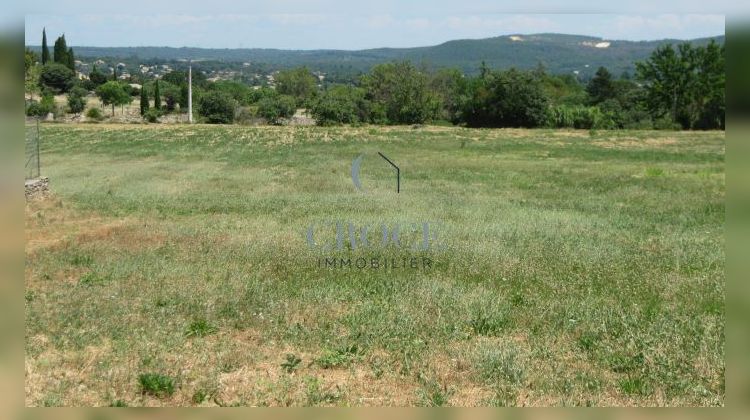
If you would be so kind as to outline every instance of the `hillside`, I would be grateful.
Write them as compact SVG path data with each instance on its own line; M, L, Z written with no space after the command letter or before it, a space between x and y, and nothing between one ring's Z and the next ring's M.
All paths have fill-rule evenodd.
M433 46L409 48L381 48L351 51L341 50L222 49L155 47L96 47L74 46L77 57L84 59L111 58L116 59L174 61L188 58L213 61L262 63L277 68L306 65L316 70L327 71L366 71L373 65L381 62L404 59L434 67L457 67L468 73L475 73L483 60L493 68L533 68L541 62L552 73L568 73L577 71L583 76L592 74L598 66L606 66L615 74L633 70L635 61L644 59L658 46L667 43L681 43L683 40L627 41L605 40L596 37L558 34L533 34L529 35L507 35L483 39L454 40ZM697 44L705 44L712 38L723 44L724 36L711 37L688 41ZM39 46L34 45L29 48L39 50Z

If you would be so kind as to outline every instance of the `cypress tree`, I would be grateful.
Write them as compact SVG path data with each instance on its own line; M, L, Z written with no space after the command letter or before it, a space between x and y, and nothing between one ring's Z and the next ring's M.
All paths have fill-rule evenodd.
M143 117L146 113L149 109L149 101L145 86L142 86L140 94L140 113Z
M155 81L154 96L154 103L155 101L154 107L157 111L161 109L161 101L159 88L158 79Z
M43 65L49 62L50 57L50 54L47 43L46 30L46 28L43 28L42 50L42 63Z
M59 36L55 42L53 51L54 57L54 62L62 64L66 66L68 62L67 58L68 50L66 43L65 37L63 34L60 38Z
M116 81L117 81L117 67L116 64L113 68L113 79L111 80Z
M67 62L66 64L68 68L69 68L75 72L75 61L73 49L74 48L70 47L67 52Z

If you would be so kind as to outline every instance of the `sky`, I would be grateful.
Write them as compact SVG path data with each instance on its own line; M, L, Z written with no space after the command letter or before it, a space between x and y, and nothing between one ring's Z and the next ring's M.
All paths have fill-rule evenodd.
M376 4L364 3L352 8L353 1L335 0L283 0L225 5L222 0L207 2L181 1L181 10L160 6L138 7L139 0L129 0L127 9L118 6L108 10L99 1L96 7L83 8L77 13L75 3L62 0L45 7L35 7L35 0L30 0L29 10L25 15L26 45L40 44L42 27L46 27L48 36L52 40L64 32L69 46L154 46L222 48L341 49L361 49L383 47L404 47L434 45L453 39L482 38L502 35L550 32L596 36L612 40L650 40L667 38L688 39L725 34L725 18L721 5L727 3L726 10L731 10L731 2L714 0L710 9L703 2L688 0L679 3L680 7L662 8L664 2L634 0L628 3L637 7L638 14L626 8L622 13L604 3L595 6L590 2L569 1L566 10L544 1L527 0L523 3L527 8L500 6L495 2L482 0L444 1L400 1L382 0ZM580 14L589 11L600 12L596 14ZM148 9L149 14L137 12Z

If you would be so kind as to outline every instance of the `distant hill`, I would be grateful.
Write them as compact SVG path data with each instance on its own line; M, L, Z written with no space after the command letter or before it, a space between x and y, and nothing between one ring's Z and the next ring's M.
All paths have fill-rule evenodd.
M291 50L269 49L221 49L157 47L96 47L74 46L76 56L83 59L112 58L173 61L188 58L213 61L262 63L271 67L280 68L306 65L313 69L322 71L348 69L354 71L366 71L375 64L395 60L409 60L432 67L457 67L468 73L476 73L482 61L492 68L534 68L541 62L551 73L568 73L577 71L582 75L591 75L598 66L604 66L617 75L625 71L634 72L634 61L646 59L656 47L667 43L678 44L686 41L670 39L640 42L607 40L595 37L549 33L551 34L509 35L480 39L453 40L434 46L407 48L381 48L351 51L345 50ZM692 44L703 45L712 39L724 44L724 35L715 37L690 40ZM29 46L38 51L40 46Z

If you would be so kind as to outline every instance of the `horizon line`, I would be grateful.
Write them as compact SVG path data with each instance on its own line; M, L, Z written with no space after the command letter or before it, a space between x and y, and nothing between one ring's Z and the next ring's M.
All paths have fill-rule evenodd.
M72 44L67 46L74 48L161 48L184 49L219 50L264 50L287 51L339 51L352 52L385 49L399 49L426 48L438 46L449 42L462 41L477 41L503 37L518 36L560 35L592 38L603 41L636 43L645 42L674 41L691 41L717 38L726 36L725 32L720 34L693 38L663 38L644 40L632 40L608 38L592 35L556 32L536 32L534 33L508 33L489 37L475 38L457 38L430 45L422 45L402 47L391 47L385 46L368 48L352 49L326 48L313 48L309 49L299 48L246 47L209 47L154 45L121 45L117 46L77 45ZM34 47L41 48L41 44L25 44L25 47Z

